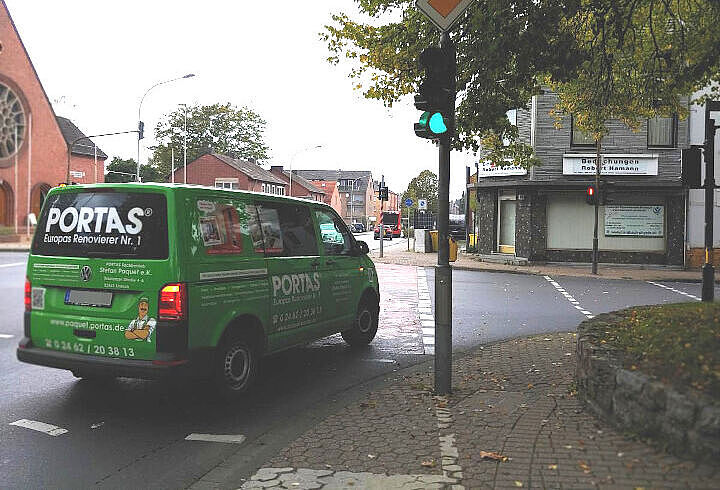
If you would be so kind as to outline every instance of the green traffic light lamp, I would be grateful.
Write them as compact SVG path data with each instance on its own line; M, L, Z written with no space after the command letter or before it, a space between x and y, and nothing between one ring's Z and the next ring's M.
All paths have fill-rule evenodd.
M418 123L416 123L414 128L417 136L429 139L435 139L447 132L447 127L444 116L441 112L433 112L427 111L422 114Z

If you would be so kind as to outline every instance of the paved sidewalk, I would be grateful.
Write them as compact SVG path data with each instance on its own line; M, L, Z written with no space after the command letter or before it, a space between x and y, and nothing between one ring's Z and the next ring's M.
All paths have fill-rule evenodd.
M508 265L481 261L480 259L471 254L459 253L457 262L452 263L453 268L459 269L543 275L585 277L605 279L627 279L645 281L678 281L701 282L701 273L700 269L684 270L677 270L660 266L621 265L613 264L599 264L598 275L592 275L589 264L571 265L558 264L538 265ZM437 253L422 253L409 251L401 249L391 249L384 253L384 258L379 258L378 251L374 251L370 254L375 263L392 263L400 265L411 265L423 267L431 267L437 264ZM720 282L720 266L716 275L716 282Z
M562 333L506 341L486 346L455 358L453 369L453 394L448 397L433 397L432 363L397 374L388 379L388 385L325 419L283 450L240 488L384 488L718 488L720 466L699 465L670 456L641 441L636 441L617 432L584 410L574 394L575 333Z

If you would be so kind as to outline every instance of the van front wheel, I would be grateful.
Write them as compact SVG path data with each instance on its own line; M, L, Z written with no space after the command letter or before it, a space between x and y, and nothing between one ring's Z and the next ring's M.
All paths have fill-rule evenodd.
M214 380L220 394L228 398L235 398L247 393L252 386L258 374L259 358L258 350L250 336L241 334L224 340L218 348L214 376Z
M340 333L342 337L350 346L360 346L369 344L374 338L377 332L378 326L378 316L379 310L378 306L366 298L361 301L351 328Z

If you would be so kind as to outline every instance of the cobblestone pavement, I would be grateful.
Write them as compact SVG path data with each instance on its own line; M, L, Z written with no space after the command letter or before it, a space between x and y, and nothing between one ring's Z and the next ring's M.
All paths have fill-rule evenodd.
M483 347L455 359L453 367L453 394L446 398L434 397L431 393L433 378L430 364L390 378L387 387L330 416L289 445L245 483L242 488L665 488L718 488L720 465L700 465L673 457L643 442L617 432L584 410L574 395L575 336L570 332L505 341Z

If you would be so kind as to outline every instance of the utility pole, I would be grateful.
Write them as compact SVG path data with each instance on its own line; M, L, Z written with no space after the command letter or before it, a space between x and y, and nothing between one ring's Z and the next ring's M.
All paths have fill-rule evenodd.
M601 148L601 143L599 139L596 143L596 148L597 152L596 161L595 183L594 216L593 247L592 254L592 274L597 275L598 273L598 266L599 242L598 238L599 216L600 194L600 179L602 163Z
M379 232L380 244L379 253L379 257L382 258L384 253L384 224L383 220L384 202L382 198L382 190L384 187L384 175L382 175L381 180L379 194L381 204L380 215Z
M705 183L704 181L705 192L705 262L702 269L702 301L711 303L714 299L714 277L713 254L714 228L713 230L714 208L714 191L715 187L714 170L714 143L716 127L716 121L710 117L712 111L720 111L720 101L708 101L706 104L705 119L705 137L704 146L705 170Z

